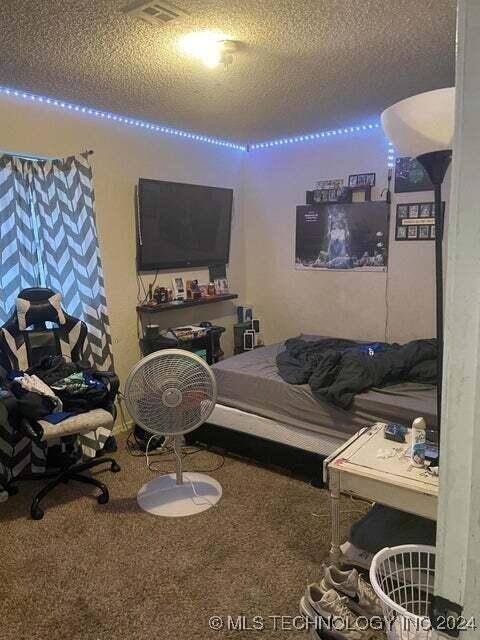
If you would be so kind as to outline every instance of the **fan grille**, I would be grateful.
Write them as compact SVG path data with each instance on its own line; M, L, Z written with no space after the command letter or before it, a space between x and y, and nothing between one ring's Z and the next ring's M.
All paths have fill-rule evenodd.
M169 435L186 433L196 428L206 421L213 410L216 400L216 382L212 371L202 359L194 354L176 349L155 352L146 357L137 364L128 377L125 388L125 395L127 407L131 416L137 424L153 434Z

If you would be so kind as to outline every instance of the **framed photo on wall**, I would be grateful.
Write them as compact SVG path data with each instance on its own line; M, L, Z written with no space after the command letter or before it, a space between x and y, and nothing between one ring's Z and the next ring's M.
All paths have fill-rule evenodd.
M371 200L371 191L372 187L368 185L364 185L362 186L350 187L351 195L352 196L351 201L354 203L366 202Z
M423 202L421 203L407 203L397 204L396 211L395 240L404 241L418 241L433 240L435 237L435 215L433 202ZM444 214L445 204L443 201L442 206L442 217Z
M300 270L383 271L387 270L388 253L389 204L381 201L371 201L354 204L317 204L309 206L298 206L296 213L296 251L295 258L296 268Z
M369 186L371 187L375 186L375 181L376 173L364 173L362 174L355 174L349 175L348 182L348 186L351 187Z
M395 162L395 174L394 189L395 193L401 193L423 191L433 191L433 185L423 167L415 158L407 157L398 157Z
M322 202L352 202L352 190L345 187L337 187L339 188L317 189L306 192L306 204L312 204Z
M324 189L339 189L343 187L344 183L344 178L338 178L336 179L325 179L316 181L315 185L315 189L323 190Z

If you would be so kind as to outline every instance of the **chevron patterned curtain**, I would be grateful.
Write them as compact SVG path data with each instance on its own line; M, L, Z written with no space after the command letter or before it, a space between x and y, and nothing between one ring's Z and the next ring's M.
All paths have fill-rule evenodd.
M113 361L108 313L105 295L103 272L99 249L94 208L94 192L91 167L86 153L60 160L32 162L32 195L38 219L40 250L43 260L46 285L62 294L64 307L68 313L85 321L88 328L88 342L86 356L99 369L113 369Z
M1 155L0 160L0 311L0 325L4 323L12 313L17 295L21 289L40 285L38 263L31 210L31 195L29 189L29 163L25 160L7 155Z

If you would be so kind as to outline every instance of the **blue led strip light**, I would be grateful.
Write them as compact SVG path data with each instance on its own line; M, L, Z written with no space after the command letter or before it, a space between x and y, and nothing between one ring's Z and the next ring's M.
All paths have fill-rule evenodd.
M269 141L250 144L242 144L191 132L114 113L104 111L91 107L79 105L62 100L38 95L31 92L0 86L0 94L21 98L27 101L39 103L68 111L85 114L100 119L113 121L124 125L148 130L157 133L168 135L242 151L250 151L308 141L315 141L332 137L349 135L380 128L380 124L377 122L328 130L307 134L292 136ZM388 166L394 166L393 146L389 142L388 157Z
M255 150L308 141L320 140L323 139L336 136L343 136L380 128L380 123L370 123L361 125L347 127L331 130L322 131L314 133L299 135L268 141L251 144L249 148L251 150Z
M67 102L68 101L41 96L33 93L0 86L0 94L3 94L20 98L32 102L44 104L64 110L86 114L100 119L113 121L127 126L131 126L148 130L158 133L175 136L191 140L243 151L247 151L247 145L228 141L186 131L121 115Z
M395 164L395 156L393 144L390 142L388 142L388 146L387 163L388 168L393 168Z

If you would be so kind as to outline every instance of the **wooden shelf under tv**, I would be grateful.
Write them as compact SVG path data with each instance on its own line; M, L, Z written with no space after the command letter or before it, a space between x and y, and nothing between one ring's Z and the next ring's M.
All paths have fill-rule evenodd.
M143 313L157 313L182 309L189 307L191 307L237 299L239 294L230 294L224 294L212 296L208 296L197 299L187 299L183 301L170 302L158 304L145 304L137 306L137 311Z

